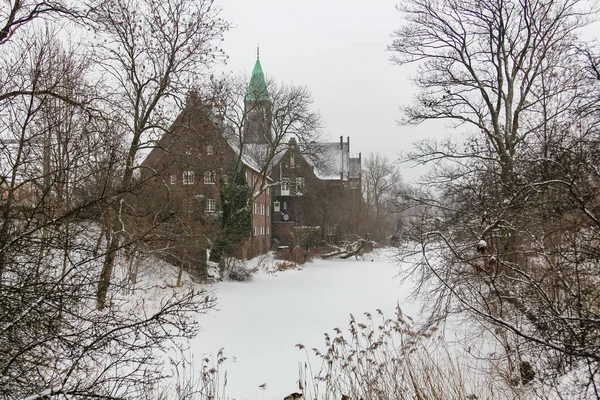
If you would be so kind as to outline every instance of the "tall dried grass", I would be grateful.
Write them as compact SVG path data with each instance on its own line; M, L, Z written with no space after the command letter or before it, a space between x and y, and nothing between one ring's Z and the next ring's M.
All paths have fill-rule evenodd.
M227 399L226 395L227 381L227 371L223 369L223 365L227 359L224 354L223 348L217 352L216 358L211 355L206 355L202 357L200 372L196 370L196 363L193 357L185 358L183 354L176 360L170 359L171 378L167 386L159 388L146 388L145 398L149 400L214 400Z
M355 399L372 400L415 399L419 400L432 399L478 399L485 398L469 389L458 363L449 350L442 335L434 328L421 332L413 329L410 317L403 315L401 308L397 306L394 319L386 319L381 311L377 309L377 316L365 312L366 322L360 322L351 314L347 331L335 327L333 334L325 334L325 347L321 350L315 348L311 349L321 362L321 367L317 374L313 376L311 365L306 362L300 372L300 386L306 400L329 399ZM304 345L296 344L299 349L306 351Z

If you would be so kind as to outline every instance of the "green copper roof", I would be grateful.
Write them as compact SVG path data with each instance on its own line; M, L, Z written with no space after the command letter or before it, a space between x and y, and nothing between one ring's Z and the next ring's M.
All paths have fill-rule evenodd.
M249 84L247 90L245 98L246 101L254 101L259 100L270 101L270 100L265 80L263 71L259 59L257 58L254 68L252 72L252 76Z

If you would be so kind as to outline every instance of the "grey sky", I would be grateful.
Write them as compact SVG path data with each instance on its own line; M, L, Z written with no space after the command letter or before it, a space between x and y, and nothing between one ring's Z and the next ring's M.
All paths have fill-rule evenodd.
M396 121L400 116L398 106L410 101L415 90L408 79L414 68L391 65L386 47L391 40L390 35L401 23L401 15L395 8L395 0L301 0L297 1L275 0L220 0L224 18L236 26L226 35L223 47L229 57L227 71L241 71L250 74L256 57L256 45L260 44L260 59L265 74L280 81L308 86L314 95L316 106L323 116L328 136L335 141L341 135L350 136L352 153L355 157L361 151L364 158L370 152L380 152L395 160L399 151L407 150L415 139L430 134L425 127L411 128L397 126ZM416 175L416 171L408 171L403 167L403 174L408 181Z

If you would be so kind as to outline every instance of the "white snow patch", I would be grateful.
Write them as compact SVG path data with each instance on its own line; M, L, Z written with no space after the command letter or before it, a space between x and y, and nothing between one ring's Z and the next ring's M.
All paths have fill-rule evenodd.
M221 282L212 286L218 298L218 311L200 317L199 321L203 329L189 345L197 360L208 354L214 354L221 348L225 348L225 355L229 358L226 365L228 385L226 389L226 396L237 400L280 399L298 389L298 363L304 363L307 359L305 351L300 351L294 346L300 342L309 349L313 347L323 348L324 332L330 332L335 326L344 329L348 324L349 314L359 315L381 309L386 316L392 316L398 302L404 313L418 318L418 305L406 299L412 288L411 283L403 285L397 277L398 266L389 260L390 251L366 256L359 260L317 260L304 266L302 270L295 270L273 273L277 261L269 255L249 261L249 267L259 267L259 271L251 282ZM313 376L317 373L320 365L312 358ZM259 388L263 383L267 383L266 389Z

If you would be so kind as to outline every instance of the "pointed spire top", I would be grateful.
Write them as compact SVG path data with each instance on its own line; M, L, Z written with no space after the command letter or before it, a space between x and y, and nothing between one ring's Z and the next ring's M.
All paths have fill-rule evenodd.
M259 58L259 48L257 45L257 57L248 88L245 97L246 101L255 101L257 100L270 101L264 75L261 64Z

